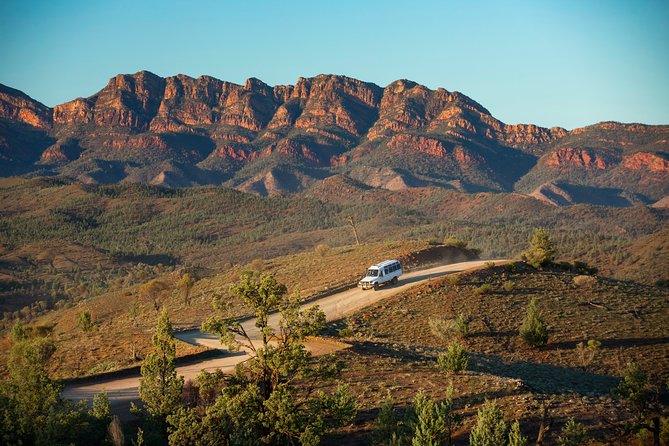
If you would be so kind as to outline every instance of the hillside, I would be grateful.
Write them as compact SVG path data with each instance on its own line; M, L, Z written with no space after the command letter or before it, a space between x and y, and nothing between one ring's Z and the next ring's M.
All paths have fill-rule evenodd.
M90 298L115 287L135 285L156 276L185 268L205 277L257 259L266 260L307 251L322 243L334 248L353 244L355 240L347 216L353 216L363 244L426 239L436 244L453 235L490 258L513 258L524 250L534 227L547 227L555 238L560 259L578 259L598 266L602 274L616 278L637 280L649 284L669 278L668 246L665 242L669 215L667 208L640 206L617 208L583 205L556 207L521 194L493 193L470 194L432 186L393 191L369 187L346 176L335 175L301 193L283 197L262 197L223 187L197 187L173 190L137 184L95 186L52 179L0 179L0 308L8 325L17 317L31 317L54 307L57 303Z
M259 195L280 195L302 191L330 176L343 173L370 186L394 190L427 186L435 186L467 192L516 191L528 194L545 183L560 183L580 190L579 199L552 204L588 203L621 206L653 203L669 194L669 127L605 122L580 129L544 128L529 124L508 125L494 118L485 107L461 93L429 88L408 80L398 80L384 87L343 76L325 75L298 79L295 85L270 86L252 77L242 86L203 75L196 79L182 75L164 78L144 71L134 74L117 74L99 93L50 108L9 87L0 86L0 165L3 176L22 174L61 176L89 184L140 182L173 188L197 185L222 184Z
M343 378L360 397L361 413L352 427L332 438L330 444L359 444L371 441L375 420L387 394L391 395L399 412L403 411L418 391L425 390L436 398L446 398L445 389L452 385L455 410L465 417L463 427L455 433L455 444L466 444L478 409L486 398L497 400L507 420L519 420L523 431L533 443L539 429L542 407L546 407L553 424L545 444L556 444L559 431L570 416L583 423L595 444L650 444L617 430L615 423L629 419L622 403L611 396L610 389L617 385L629 362L636 362L659 382L665 382L669 374L669 333L666 322L669 318L669 294L666 289L613 280L599 276L583 276L557 268L538 270L520 262L458 274L459 282L452 277L444 277L394 296L330 327L333 337L350 330L344 339L353 346L338 355L347 364ZM469 369L462 374L448 375L438 370L436 358L457 335L440 336L430 327L438 320L453 321L460 313L470 316L470 334L460 341L469 353ZM531 297L536 297L549 329L548 344L539 348L527 347L518 336L518 330ZM579 351L578 344L593 339L600 341L602 345L592 353ZM491 284L492 291L485 294L475 291L483 284ZM513 282L515 287L509 291L503 289L503 282Z

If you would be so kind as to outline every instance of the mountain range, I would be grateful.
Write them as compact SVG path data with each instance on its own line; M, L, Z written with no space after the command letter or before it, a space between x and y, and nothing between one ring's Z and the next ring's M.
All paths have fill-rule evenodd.
M101 91L87 98L79 98L50 108L22 92L0 84L0 175L58 176L86 183L142 182L169 187L218 184L261 195L288 194L305 190L333 175L343 175L367 187L395 190L432 186L468 192L512 192L525 194L555 206L585 203L618 206L641 204L668 207L669 199L669 125L651 125L605 122L569 131L561 127L545 128L530 124L508 125L493 117L486 108L465 95L440 88L433 90L409 80L398 80L384 87L343 76L325 75L298 79L295 85L270 86L252 77L242 86L204 75L196 79L183 75L164 78L143 70L135 74L117 74Z

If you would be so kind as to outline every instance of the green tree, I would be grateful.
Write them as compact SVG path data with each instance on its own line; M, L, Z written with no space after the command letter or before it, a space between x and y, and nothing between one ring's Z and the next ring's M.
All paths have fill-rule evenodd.
M576 422L573 418L570 418L561 430L557 442L559 446L580 446L585 444L588 440L587 431L581 423Z
M553 261L556 253L556 249L548 231L543 228L537 228L534 232L528 250L523 253L522 258L536 268L543 266Z
M195 281L189 273L185 273L178 282L176 287L181 291L184 298L185 305L190 305L190 294L191 290L195 283Z
M90 331L93 327L92 317L91 312L87 310L82 310L78 315L78 320L80 328L85 332L86 332Z
M528 446L528 439L522 435L519 422L516 420L512 425L509 431L508 442L508 446Z
M452 388L447 389L447 396L445 400L439 403L434 402L426 396L424 392L419 392L414 399L413 408L415 415L415 420L413 424L413 431L412 446L439 446L452 444L452 436L454 432L462 423L462 419L453 409Z
M324 379L336 377L340 367L328 356L314 363L304 347L305 338L318 332L324 326L325 316L317 306L302 310L298 293L288 296L286 287L269 274L246 271L230 289L255 315L255 327L248 327L235 319L230 311L230 301L219 296L214 297L214 306L218 313L203 324L203 331L217 333L231 351L243 349L250 355L250 359L237 366L236 372L213 404L207 408L204 416L194 412L170 417L170 441L179 441L184 444L199 435L183 417L197 418L218 443L213 444L316 444L324 432L351 422L356 413L356 402L346 386L338 386L334 392L327 393L315 391L315 384ZM276 309L279 313L278 323L270 324L270 313ZM202 444L210 444L201 438Z
M405 439L409 433L406 420L398 418L395 414L394 403L390 392L385 399L377 417L374 433L374 444L386 446L400 446L405 444Z
M548 337L548 331L547 326L539 309L538 308L536 298L533 297L530 302L527 308L525 317L519 331L520 336L525 342L531 346L536 347L546 344Z
M152 339L153 352L149 353L141 367L141 378L139 388L139 394L149 415L159 421L159 423L164 423L168 415L176 411L179 406L183 385L183 377L177 376L175 363L176 355L175 342L170 321L166 309L163 309L156 326Z
M478 411L476 424L470 434L470 446L506 446L507 439L506 432L506 425L501 410L495 401L486 400L482 407Z
M457 374L467 369L468 363L468 356L467 352L461 344L457 341L451 343L445 353L438 354L437 362L439 368L446 373L451 374Z
M660 390L661 385L657 383L654 385L650 382L648 374L635 363L631 363L618 387L612 392L624 400L628 410L632 416L632 421L627 425L628 429L634 432L638 432L644 429L647 430L653 434L654 445L659 446L660 442L662 407L659 400Z

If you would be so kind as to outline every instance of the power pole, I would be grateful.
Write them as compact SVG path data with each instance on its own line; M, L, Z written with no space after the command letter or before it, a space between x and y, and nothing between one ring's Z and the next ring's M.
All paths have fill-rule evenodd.
M347 218L348 221L351 226L352 227L356 242L357 245L360 245L360 243L357 230L354 219L352 215L349 215Z

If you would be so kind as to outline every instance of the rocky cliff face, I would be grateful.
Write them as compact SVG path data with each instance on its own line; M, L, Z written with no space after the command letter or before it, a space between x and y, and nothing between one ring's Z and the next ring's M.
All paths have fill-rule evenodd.
M569 132L561 128L544 128L530 124L507 125L493 117L483 106L463 94L440 89L433 90L409 80L399 80L383 87L343 76L321 75L311 78L299 78L295 85L269 86L254 77L239 85L204 75L196 79L183 75L164 78L145 71L114 76L102 90L91 97L78 99L50 108L9 87L0 86L0 161L22 169L50 169L53 173L85 178L132 179L151 178L160 185L196 185L203 174L202 183L227 181L229 185L260 193L289 192L292 183L298 191L317 179L341 172L353 174L357 180L365 182L366 172L374 172L368 183L376 187L401 188L434 185L470 190L533 190L540 184L576 178L587 183L594 177L598 186L616 185L635 177L628 187L643 194L653 186L666 195L669 152L669 127L634 124L603 123ZM190 166L186 181L173 170L156 172L162 162ZM113 166L114 174L98 172L103 166ZM650 185L642 191L634 186L639 182ZM299 175L281 165L301 168Z

